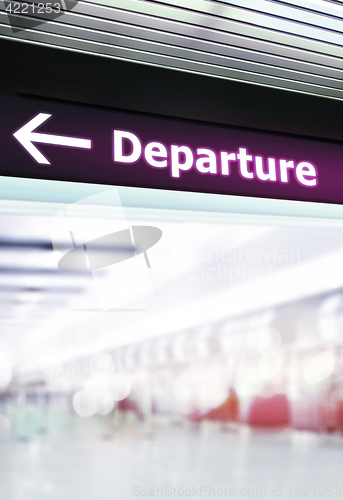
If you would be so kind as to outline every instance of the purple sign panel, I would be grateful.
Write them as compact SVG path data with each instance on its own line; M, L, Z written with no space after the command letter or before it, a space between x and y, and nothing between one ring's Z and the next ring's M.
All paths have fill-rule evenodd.
M343 203L343 143L237 128L168 117L157 116L17 95L0 95L1 116L0 129L2 141L0 165L0 175L105 184L248 196L334 203Z

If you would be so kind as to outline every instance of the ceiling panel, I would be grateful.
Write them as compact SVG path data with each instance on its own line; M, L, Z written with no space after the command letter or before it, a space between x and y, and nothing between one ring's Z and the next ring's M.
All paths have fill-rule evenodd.
M342 75L343 59L343 3L323 0L306 1L238 0L227 1L193 0L187 2L187 8L184 1L109 0L100 2L79 2L69 10L65 10L61 16L53 20L48 19L32 29L12 30L14 24L22 26L24 14L10 19L5 9L10 3L0 1L0 37L97 55L107 57L238 81L339 99L343 98L343 79ZM66 5L65 0L59 0L62 6ZM25 18L33 20L32 15Z

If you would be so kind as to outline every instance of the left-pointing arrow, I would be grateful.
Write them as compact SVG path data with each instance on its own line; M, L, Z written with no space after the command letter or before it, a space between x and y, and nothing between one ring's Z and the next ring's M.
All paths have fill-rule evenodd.
M32 119L17 131L13 135L18 141L39 164L51 164L49 160L38 150L34 143L48 144L55 145L72 147L76 148L91 149L92 143L90 139L74 138L65 136L61 136L35 132L35 129L52 116L51 114L40 113Z

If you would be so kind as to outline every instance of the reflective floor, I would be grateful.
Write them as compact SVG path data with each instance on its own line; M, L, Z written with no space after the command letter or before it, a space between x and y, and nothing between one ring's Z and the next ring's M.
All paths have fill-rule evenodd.
M109 427L108 422L97 420L78 421L76 426L74 417L70 417L68 422L64 422L69 431L62 436L57 430L51 434L32 437L25 441L13 439L0 444L0 470L1 498L14 500L71 499L94 500L131 499L137 497L169 497L211 498L245 496L253 498L289 498L293 496L316 497L340 496L343 485L342 471L343 449L343 437L337 434L325 435L288 429L271 431L254 431L245 426L225 425L207 422L199 425L159 418L148 423L130 422Z

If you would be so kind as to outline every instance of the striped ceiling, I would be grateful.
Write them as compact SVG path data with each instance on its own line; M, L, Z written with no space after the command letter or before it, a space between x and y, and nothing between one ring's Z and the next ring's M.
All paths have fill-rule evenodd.
M98 55L107 57L238 81L338 99L343 99L343 2L323 0L166 0L154 1L140 0L110 0L94 3L82 1L70 3L74 7L57 18L28 29L13 32L5 7L9 4L0 0L0 37ZM68 0L58 0L63 4L68 6Z

